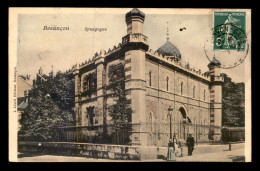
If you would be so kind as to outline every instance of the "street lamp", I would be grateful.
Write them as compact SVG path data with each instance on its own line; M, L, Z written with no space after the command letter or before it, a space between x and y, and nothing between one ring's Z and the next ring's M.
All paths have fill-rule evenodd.
M173 108L170 106L169 105L168 111L168 115L167 115L170 119L170 139L172 139L172 124L171 119L172 121L171 117L172 119L172 114Z
M167 160L170 161L176 161L175 150L174 142L172 138L172 123L171 121L173 108L172 108L170 105L168 109L168 113L167 117L169 117L170 121L170 140L168 145L168 149Z

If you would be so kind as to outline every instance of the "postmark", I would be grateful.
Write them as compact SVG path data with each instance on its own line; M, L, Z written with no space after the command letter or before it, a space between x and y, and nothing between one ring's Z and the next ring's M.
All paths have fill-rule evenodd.
M249 44L247 39L246 30L246 12L228 11L229 12L221 11L215 11L213 15L214 22L212 33L212 42L207 42L204 49L206 55L210 62L214 56L221 64L221 68L226 69L234 68L242 63L245 59L248 53L249 48Z

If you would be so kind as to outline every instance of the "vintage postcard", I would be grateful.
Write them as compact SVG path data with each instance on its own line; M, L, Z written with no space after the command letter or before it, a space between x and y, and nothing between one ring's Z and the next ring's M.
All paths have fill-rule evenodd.
M9 160L17 162L170 162L251 162L251 9L220 9L124 8L9 8Z

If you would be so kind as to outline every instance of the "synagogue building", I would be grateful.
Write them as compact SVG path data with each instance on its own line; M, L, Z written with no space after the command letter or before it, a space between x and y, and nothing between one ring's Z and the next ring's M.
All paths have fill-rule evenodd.
M119 44L106 51L102 50L95 54L93 58L86 62L73 67L73 72L75 80L75 110L77 135L67 134L72 139L82 139L86 142L101 143L119 142L130 145L155 146L166 147L169 141L171 131L178 141L185 142L189 134L192 134L196 143L214 141L220 141L221 137L222 115L222 86L223 78L220 74L220 62L214 58L208 65L209 70L203 73L200 69L196 70L190 67L189 64L184 65L182 61L181 50L168 40L160 47L156 50L149 49L148 38L143 31L143 24L145 21L145 14L138 9L134 8L124 16L127 28L127 32ZM113 121L110 117L108 107L115 103L112 90L111 77L117 80L124 79L125 85L127 103L133 111L129 123L131 129L127 130L113 130ZM125 140L127 135L129 135L129 139Z

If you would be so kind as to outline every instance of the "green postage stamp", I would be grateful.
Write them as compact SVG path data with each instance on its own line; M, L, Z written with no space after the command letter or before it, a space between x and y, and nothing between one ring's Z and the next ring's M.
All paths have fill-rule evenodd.
M213 49L216 50L232 50L243 51L245 50L246 40L246 12L228 11L215 11L214 14L214 42Z

